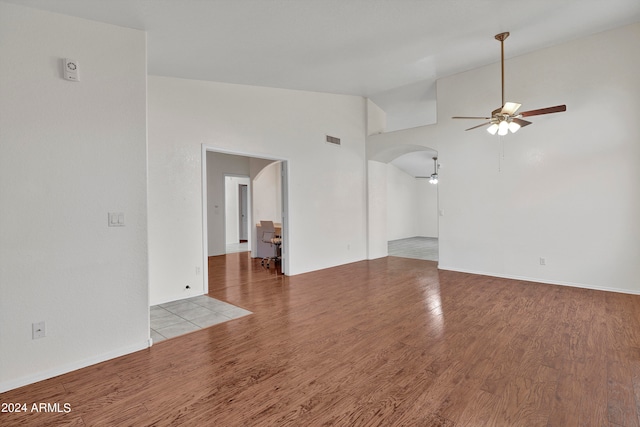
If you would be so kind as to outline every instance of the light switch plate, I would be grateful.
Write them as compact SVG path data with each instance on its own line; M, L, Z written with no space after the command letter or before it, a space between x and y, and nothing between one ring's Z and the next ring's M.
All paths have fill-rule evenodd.
M111 227L121 227L125 226L124 215L124 213L120 212L109 212L108 215L108 226Z

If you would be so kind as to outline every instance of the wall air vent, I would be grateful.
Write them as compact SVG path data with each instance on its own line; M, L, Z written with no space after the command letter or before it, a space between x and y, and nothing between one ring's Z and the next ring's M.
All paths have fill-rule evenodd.
M327 135L326 136L326 142L337 145L341 145L341 141L340 138L335 137Z

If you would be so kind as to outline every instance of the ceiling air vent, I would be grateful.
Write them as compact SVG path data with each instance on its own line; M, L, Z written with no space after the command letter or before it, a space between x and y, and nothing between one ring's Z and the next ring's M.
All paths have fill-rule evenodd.
M326 142L337 145L341 145L341 141L340 138L335 137L327 135L326 136Z

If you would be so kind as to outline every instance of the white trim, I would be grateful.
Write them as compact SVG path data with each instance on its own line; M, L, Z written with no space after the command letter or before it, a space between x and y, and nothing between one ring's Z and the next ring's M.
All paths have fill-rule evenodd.
M204 294L208 293L208 242L207 199L207 164L206 160L207 146L202 143L201 152L201 182L202 192L201 196L202 210L202 244L203 256L201 272L203 276L202 291Z
M455 268L438 265L438 269L442 270L458 272L470 274L487 276L523 281L545 284L581 288L586 289L620 293L635 295L640 295L640 291L635 291L627 289L605 287L569 282L560 281L547 279L533 278L522 276L501 274L486 272L462 269Z
M282 227L281 262L282 274L289 276L290 274L290 241L289 239L290 235L289 231L290 227L289 206L289 195L290 191L289 184L289 160L280 160L281 180L281 207Z
M103 354L60 366L53 369L1 383L0 384L0 393L4 392L51 378L93 365L109 360L139 351L149 348L152 342L150 338L141 343L121 348L117 350L108 352Z
M187 295L182 294L179 296L169 296L165 298L160 300L151 306L156 306L172 302L178 301L185 300L199 296L204 295L203 293L199 293L193 294L191 293Z
M371 249L370 245L371 237L371 230L370 225L371 221L370 216L371 210L371 206L369 186L369 161L366 155L366 137L365 139L364 173L364 180L365 208L365 240L366 250L365 255L367 260L371 260ZM367 98L364 99L365 121L365 128L368 134L368 109Z
M289 161L289 159L285 157L277 157L269 155L247 152L220 148L206 144L202 144L203 151L208 151L220 153L233 155L250 157L268 160L279 161Z

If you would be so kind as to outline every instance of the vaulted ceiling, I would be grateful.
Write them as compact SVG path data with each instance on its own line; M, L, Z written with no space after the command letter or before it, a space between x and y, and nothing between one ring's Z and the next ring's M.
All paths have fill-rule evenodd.
M439 78L500 61L499 46L492 36L503 31L511 32L506 49L506 59L549 46L609 29L640 21L640 0L269 0L3 0L7 2L147 31L149 74L252 85L365 96L370 98L387 113L387 132L434 123L436 108L435 81ZM433 153L422 154L429 159Z
M148 31L148 70L150 74L263 86L367 96L388 113L388 131L428 124L435 122L435 97L434 82L438 78L499 61L499 50L493 36L499 32L510 31L512 35L508 42L507 58L640 20L640 0L302 0L6 0L8 2Z

